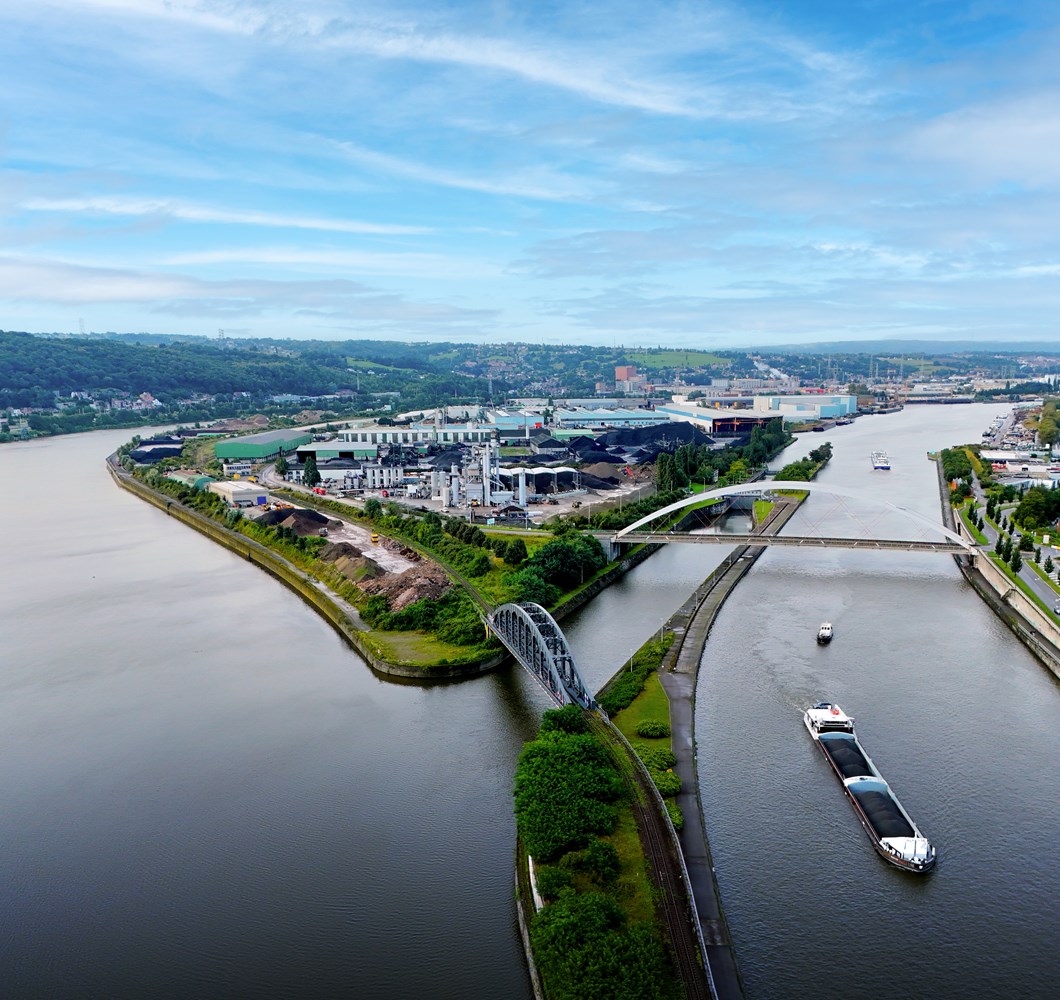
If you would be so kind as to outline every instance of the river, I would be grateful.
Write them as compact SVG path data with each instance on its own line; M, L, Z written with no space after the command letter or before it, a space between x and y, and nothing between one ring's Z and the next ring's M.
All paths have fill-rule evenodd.
M526 998L531 995L513 920L511 781L517 755L548 702L532 680L515 667L469 682L417 686L378 678L307 606L262 572L112 485L101 459L131 433L119 430L0 447L1 507L8 533L0 558L0 612L6 656L0 678L0 854L6 927L0 950L5 996L209 997ZM1050 737L1060 720L1057 686L963 584L948 557L778 551L769 550L724 608L710 643L699 692L700 761L709 830L737 951L753 999L802 996L822 973L838 996L999 996L1044 997L1056 963L1050 952L1057 864L1048 849L1058 827L1059 778ZM891 871L873 854L837 784L814 754L797 714L805 701L825 695L857 714L867 748L942 854L938 872L921 882ZM837 454L823 479L846 485L887 483L900 502L938 516L928 449L978 437L993 411L984 407L937 407L870 419L796 442L792 454L830 438ZM598 687L656 629L728 550L722 546L673 546L655 555L563 625L589 683ZM870 443L890 450L896 470L866 478ZM812 642L817 623L827 617L836 622L837 640L822 652ZM811 531L832 516L813 496L805 508Z

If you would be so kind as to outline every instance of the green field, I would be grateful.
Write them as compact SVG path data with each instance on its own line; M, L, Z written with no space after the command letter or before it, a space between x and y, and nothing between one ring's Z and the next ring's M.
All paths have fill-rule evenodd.
M647 369L721 367L727 367L732 360L709 352L673 350L658 350L658 351L626 353L625 357L628 363Z

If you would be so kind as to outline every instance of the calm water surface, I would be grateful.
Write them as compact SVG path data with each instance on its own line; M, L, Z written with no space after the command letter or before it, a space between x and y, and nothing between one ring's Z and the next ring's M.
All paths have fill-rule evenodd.
M826 978L828 996L840 1000L871 997L1048 998L1060 995L1060 964L1052 943L1060 914L1060 857L1055 848L1060 825L1060 769L1055 741L1060 728L1060 687L965 584L951 557L844 551L798 552L769 549L724 607L707 645L698 693L697 728L702 795L716 867L741 967L751 998L807 996ZM820 481L872 493L937 519L939 506L934 470L924 451L979 438L993 408L975 407L911 408L829 432L836 454ZM937 870L926 878L899 872L876 856L833 774L800 723L803 707L819 698L834 699L858 719L859 736L903 803L941 852ZM888 537L922 537L917 526L859 504L812 495L786 531L842 535L871 524ZM877 446L890 452L893 472L872 472L868 455ZM837 634L831 646L817 647L814 634L821 620L832 620ZM791 449L805 451L825 435L807 435Z
M381 680L307 607L263 573L110 484L101 459L132 432L108 432L0 447L0 510L8 530L0 557L0 615L5 653L0 669L0 856L5 927L0 939L0 983L14 997L530 997L513 914L511 780L519 749L548 703L533 681L515 668L466 683L422 687ZM1060 723L1058 687L965 586L947 557L788 552L769 550L723 610L710 643L698 697L700 762L712 847L751 998L802 997L825 969L833 996L1045 997L1054 995L1057 863L1051 849L1060 825L1060 770L1050 738ZM798 719L806 700L832 696L854 714L868 749L943 856L930 879L912 880L877 859ZM938 502L925 449L977 438L991 416L986 407L912 409L797 441L792 456L830 438L837 454L823 481L893 491L892 499L937 517ZM589 684L600 685L729 551L723 546L672 546L653 557L564 625ZM799 516L808 532L880 516L814 497ZM877 444L890 450L896 470L872 477L867 452ZM824 617L836 622L837 640L820 651L812 637Z

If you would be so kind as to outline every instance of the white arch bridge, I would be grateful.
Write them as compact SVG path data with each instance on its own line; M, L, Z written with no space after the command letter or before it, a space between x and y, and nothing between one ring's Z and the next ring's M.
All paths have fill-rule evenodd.
M794 547L799 548L852 548L885 551L902 551L959 554L975 554L978 550L973 543L941 524L914 511L873 494L812 482L770 480L725 487L692 495L654 512L616 532L594 532L599 540L615 549L619 544L652 543L680 543ZM647 526L680 510L700 504L707 499L727 497L759 497L781 500L773 494L779 490L796 490L863 502L883 511L894 513L942 537L933 539L900 539L875 537L870 531L859 537L802 536L782 534L693 534L682 532L653 530Z
M544 608L532 602L503 604L487 614L487 623L490 629L513 655L538 681L551 698L561 706L572 703L587 709L594 709L597 705L576 667L573 655L559 626Z

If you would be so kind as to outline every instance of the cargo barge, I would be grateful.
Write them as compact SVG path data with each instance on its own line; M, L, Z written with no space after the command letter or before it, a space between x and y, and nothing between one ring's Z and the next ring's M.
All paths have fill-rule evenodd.
M821 749L841 782L876 850L885 860L902 869L922 873L933 869L937 859L936 850L919 830L861 746L854 732L854 720L833 703L820 701L804 713L804 723L811 736Z
M871 451L870 459L873 469L877 470L887 471L891 469L889 457L886 452L879 450Z

